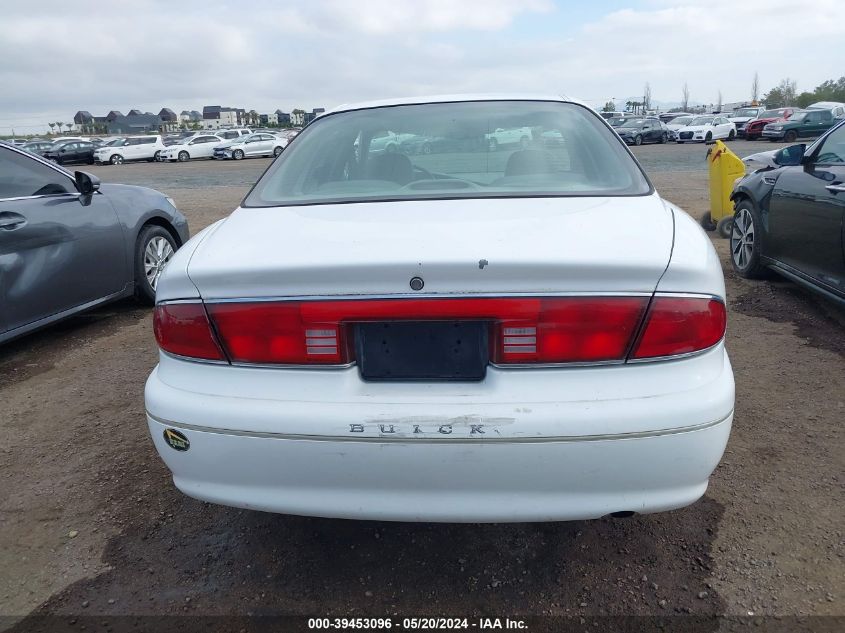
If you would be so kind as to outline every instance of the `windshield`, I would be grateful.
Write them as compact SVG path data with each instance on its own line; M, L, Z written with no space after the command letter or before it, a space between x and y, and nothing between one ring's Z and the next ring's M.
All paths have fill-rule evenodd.
M122 138L117 138L106 143L106 146L122 146L126 139Z
M803 120L807 115L809 113L805 112L801 112L797 113L792 114L789 119L790 122Z
M618 127L631 128L637 128L642 127L646 120L641 119L636 119L628 118Z
M771 118L783 118L786 114L786 109L776 109L774 110L767 110L761 113L759 116L760 119Z
M608 123L613 127L619 127L623 125L628 121L631 120L631 117L616 117L609 120L608 119Z
M683 116L672 119L669 124L672 125L680 125L684 126L689 124L694 118L690 116Z
M735 110L731 116L736 117L753 117L757 116L758 109L754 108L742 108Z
M616 136L609 133L599 117L580 105L535 101L488 101L396 106L345 112L322 117L302 132L296 142L270 167L245 200L244 207L412 199L596 195L640 195L652 191L641 170Z
M713 117L696 117L691 121L689 125L694 126L710 125L713 121Z

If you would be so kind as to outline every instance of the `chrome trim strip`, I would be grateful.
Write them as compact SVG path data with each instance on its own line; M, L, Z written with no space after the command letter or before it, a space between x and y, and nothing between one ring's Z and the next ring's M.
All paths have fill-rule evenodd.
M64 193L44 194L28 196L22 196L7 198L0 198L4 202L13 201L36 200L34 199L52 198L54 199L67 197L68 198L78 198L82 195L78 192L66 192Z
M675 355L658 357L650 357L639 359L630 358L627 362L627 364L637 364L668 361L678 360L690 358L704 354L716 348L725 341L725 335L713 345L704 349Z
M375 436L356 437L245 431L210 427L176 422L157 417L146 411L148 418L159 424L184 430L215 434L266 439L344 442L397 443L413 444L424 443L462 444L515 443L568 443L651 438L698 431L713 427L723 423L734 414L733 408L728 415L720 419L700 424L653 431L575 436L533 437L517 437L507 438L499 437L481 438L414 437L410 436L392 437L388 434Z
M271 364L249 363L233 361L231 367L246 368L276 369L309 370L341 370L350 368L357 365L355 361L344 364L288 364Z
M160 353L173 359L183 361L200 364L217 365L230 366L229 362L225 360L205 359L184 356L172 353L159 348Z
M462 291L453 293L407 293L385 294L335 295L311 295L252 297L205 299L207 304L242 302L326 301L331 300L343 301L393 299L465 298L509 298L532 297L540 298L555 297L650 297L654 294L650 291L625 292L621 291L599 292L553 292L549 293L535 292L527 292L473 293Z

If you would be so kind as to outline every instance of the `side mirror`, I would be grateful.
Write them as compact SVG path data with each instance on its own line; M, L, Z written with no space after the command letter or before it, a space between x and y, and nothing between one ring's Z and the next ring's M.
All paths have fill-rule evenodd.
M774 155L773 160L778 166L797 166L802 164L803 159L806 148L806 144L799 144L783 148Z
M96 176L80 171L76 171L74 174L75 183L78 190L83 196L91 195L100 189L100 181Z

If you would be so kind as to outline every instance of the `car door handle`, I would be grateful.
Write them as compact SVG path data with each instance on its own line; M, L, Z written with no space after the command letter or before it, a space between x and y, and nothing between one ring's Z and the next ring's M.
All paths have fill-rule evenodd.
M841 192L845 192L845 184L834 184L824 187L829 191L836 193Z
M19 214L11 212L0 212L0 230L9 231L23 227L26 223L26 218Z

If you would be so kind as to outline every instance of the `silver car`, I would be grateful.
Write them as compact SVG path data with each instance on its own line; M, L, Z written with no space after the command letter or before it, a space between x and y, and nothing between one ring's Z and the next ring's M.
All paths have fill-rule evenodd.
M102 303L134 295L142 302L153 303L160 274L174 253L189 238L187 219L176 209L172 200L159 192L142 187L101 183L95 176L79 171L72 173L39 157L0 142L0 314L0 343Z

